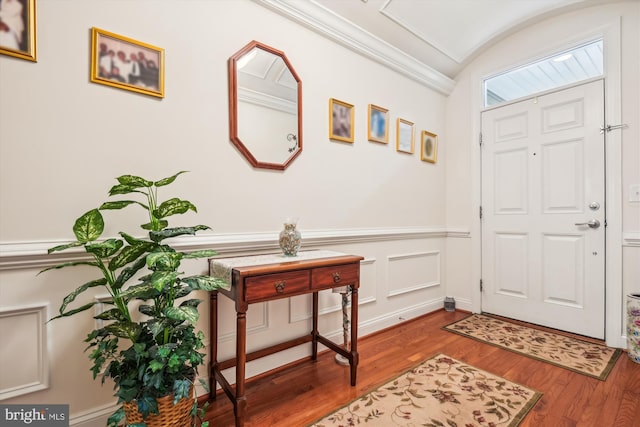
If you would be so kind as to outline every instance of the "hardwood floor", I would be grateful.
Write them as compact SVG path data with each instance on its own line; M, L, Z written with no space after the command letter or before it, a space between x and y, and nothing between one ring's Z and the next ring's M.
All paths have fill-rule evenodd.
M359 341L360 362L356 387L349 386L349 368L335 364L333 351L321 353L316 362L305 360L250 380L247 386L248 415L245 427L303 427L384 383L434 354L441 352L475 366L542 392L543 396L522 422L520 427L568 427L572 426L597 427L640 427L640 365L631 361L624 352L605 382L444 331L441 327L469 315L462 311L450 312L440 310L380 332L363 337ZM228 398L223 393L212 402L207 414L211 427L234 426L233 408Z

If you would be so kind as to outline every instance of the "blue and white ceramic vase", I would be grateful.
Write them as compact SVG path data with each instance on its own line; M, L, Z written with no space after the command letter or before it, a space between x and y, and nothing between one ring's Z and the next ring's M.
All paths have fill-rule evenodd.
M301 242L301 233L297 229L297 220L287 219L284 224L284 229L280 232L279 237L279 244L285 256L289 256L293 257L297 255Z
M635 362L640 364L640 294L629 294L627 297L627 332L628 354L629 358Z

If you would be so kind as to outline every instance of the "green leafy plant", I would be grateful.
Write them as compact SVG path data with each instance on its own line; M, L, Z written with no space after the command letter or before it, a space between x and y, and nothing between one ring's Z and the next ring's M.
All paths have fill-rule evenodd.
M118 184L110 189L109 196L131 195L144 201L130 200L108 201L78 217L73 227L76 241L50 248L49 254L83 246L90 259L63 263L47 268L42 271L82 265L99 270L100 276L81 285L63 299L59 312L52 320L71 316L89 309L99 302L94 300L81 305L76 301L81 294L92 288L104 288L111 297L102 303L109 307L94 317L102 322L102 326L90 332L86 339L94 379L101 375L103 384L110 377L114 382L114 389L119 403L136 401L139 412L145 417L158 413L157 398L174 394L174 404L183 398L191 398L193 384L203 360L203 332L195 330L200 300L188 298L192 291L199 290L209 291L229 286L224 282L206 275L185 276L179 269L183 259L201 258L215 255L216 251L204 250L187 253L175 250L164 240L184 235L194 235L197 231L209 229L206 225L170 228L167 217L197 210L191 202L175 198L160 202L158 198L158 189L173 183L182 172L155 182L137 176L125 175L117 178ZM136 206L147 212L148 221L140 226L148 233L148 238L138 238L129 233L119 232L120 238L100 239L105 227L102 211L122 209L129 206ZM125 419L125 409L121 406L109 419L107 425L115 427ZM200 411L195 398L192 413L194 420Z

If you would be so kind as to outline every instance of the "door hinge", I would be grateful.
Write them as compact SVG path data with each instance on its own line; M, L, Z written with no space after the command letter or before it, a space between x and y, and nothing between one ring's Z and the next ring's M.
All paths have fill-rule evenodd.
M480 290L482 293L483 289L483 281L484 280L480 279Z
M483 210L482 206L479 206L479 218L482 219L483 217Z
M481 131L479 134L479 144L481 148L483 144L483 136Z

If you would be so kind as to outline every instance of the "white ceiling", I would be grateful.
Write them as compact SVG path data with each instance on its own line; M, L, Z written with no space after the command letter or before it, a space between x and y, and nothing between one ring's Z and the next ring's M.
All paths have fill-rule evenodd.
M315 3L417 60L452 80L466 64L484 49L501 38L560 11L606 3L614 0L296 0Z

